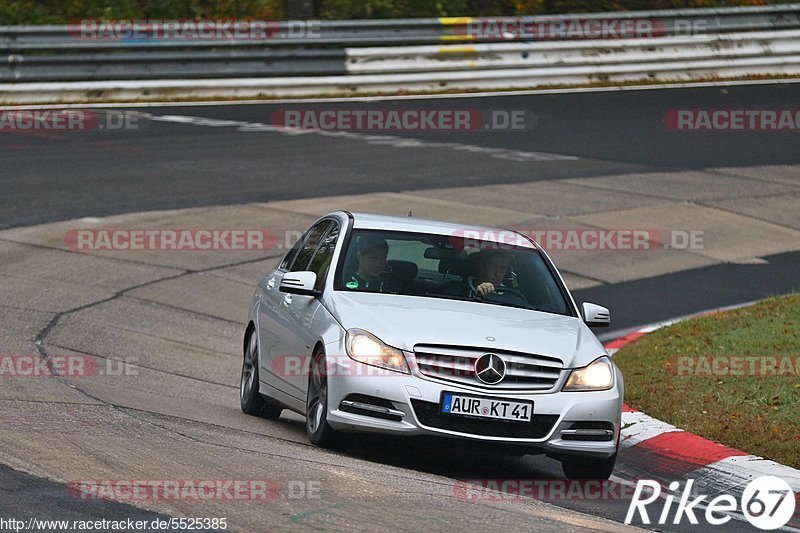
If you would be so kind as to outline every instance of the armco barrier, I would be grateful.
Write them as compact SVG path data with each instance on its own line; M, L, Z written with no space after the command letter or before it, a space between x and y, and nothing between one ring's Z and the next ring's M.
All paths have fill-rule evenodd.
M156 99L254 98L504 88L640 81L689 81L715 77L800 75L800 3L759 7L615 13L510 19L441 19L272 23L270 38L237 40L155 39L80 39L74 26L0 27L0 50L5 51L6 63L0 67L0 104L75 103L90 101L130 101ZM570 39L568 34L551 35L545 39L521 39L519 34L501 35L493 23L554 23L562 29L571 21L596 29L598 20L613 25L619 21L644 21L657 30L642 38Z
M250 99L350 95L380 93L395 93L399 91L432 92L453 89L507 89L554 85L618 82L648 80L688 81L716 77L764 76L777 74L800 75L800 55L788 57L744 59L734 62L727 60L708 60L655 64L649 63L532 69L512 69L390 74L270 78L249 78L194 80L163 80L29 83L0 85L0 105L58 103L164 101L230 99Z
M0 82L118 80L224 78L248 76L274 77L300 75L304 76L346 74L344 50L333 49L285 50L266 50L198 50L191 52L157 51L140 51L124 54L110 53L34 55L10 59L6 69L0 71Z
M641 39L576 41L551 41L531 43L510 43L440 46L422 46L395 48L346 48L347 72L351 74L417 72L485 69L577 67L622 64L652 63L654 67L664 63L719 59L739 60L743 58L786 57L800 54L800 30L758 32L668 37Z

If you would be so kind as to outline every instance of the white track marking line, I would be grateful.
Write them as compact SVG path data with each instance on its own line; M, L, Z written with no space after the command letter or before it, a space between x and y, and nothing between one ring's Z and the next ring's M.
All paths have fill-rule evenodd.
M508 161L526 162L537 161L572 161L582 159L576 156L542 152L535 152L502 148L486 147L462 143L434 141L393 135L375 134L347 131L333 131L310 129L289 128L265 123L218 119L185 115L153 115L149 113L137 113L143 118L160 122L171 122L206 127L234 127L240 132L273 132L288 135L320 135L330 137L351 139L374 145L385 145L397 148L442 148L450 150L485 154L491 157Z

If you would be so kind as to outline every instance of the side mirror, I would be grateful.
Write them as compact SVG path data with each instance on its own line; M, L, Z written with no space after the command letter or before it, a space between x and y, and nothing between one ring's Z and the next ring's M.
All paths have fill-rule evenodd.
M610 311L606 308L592 303L584 302L582 305L584 317L584 322L591 327L608 327L610 324Z
M309 271L298 271L294 272L289 272L284 275L278 289L282 292L317 297L322 293L315 289L316 279L316 273Z

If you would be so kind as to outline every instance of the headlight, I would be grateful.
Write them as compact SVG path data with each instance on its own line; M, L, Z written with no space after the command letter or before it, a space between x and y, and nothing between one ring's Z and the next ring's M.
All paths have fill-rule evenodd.
M565 391L594 391L610 389L613 383L614 370L610 359L606 356L602 356L587 366L573 370L562 390Z
M349 329L346 335L346 349L348 356L356 361L366 364L408 374L410 372L403 352L387 345L369 332L359 329Z

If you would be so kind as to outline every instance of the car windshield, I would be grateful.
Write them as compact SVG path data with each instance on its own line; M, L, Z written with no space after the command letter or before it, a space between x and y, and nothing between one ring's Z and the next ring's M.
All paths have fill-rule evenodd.
M560 283L553 274L539 251L531 247L450 236L408 232L368 230L354 230L336 276L335 290L354 292L372 292L469 301L570 315L570 309Z

